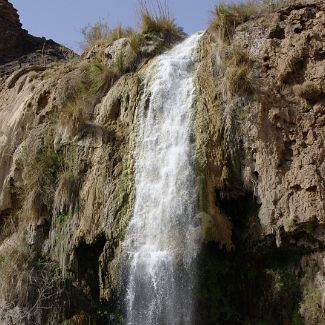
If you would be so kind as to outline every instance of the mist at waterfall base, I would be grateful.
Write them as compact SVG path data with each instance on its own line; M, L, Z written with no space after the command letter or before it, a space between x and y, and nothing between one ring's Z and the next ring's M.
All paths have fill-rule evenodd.
M198 58L198 50L201 33L196 33L168 52L156 58L149 68L144 83L144 90L137 113L138 130L135 157L136 164L135 177L135 199L134 212L127 229L122 249L121 265L120 294L124 306L126 325L156 325L166 324L170 325L193 324L195 307L194 290L196 279L196 271L195 258L199 250L200 224L197 214L197 191L195 169L194 103L195 97L194 75Z

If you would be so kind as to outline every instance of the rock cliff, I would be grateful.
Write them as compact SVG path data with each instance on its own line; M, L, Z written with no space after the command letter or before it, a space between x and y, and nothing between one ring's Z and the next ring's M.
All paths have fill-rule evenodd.
M223 39L212 27L203 36L200 50L201 60L195 79L198 93L196 113L197 178L200 198L199 207L205 230L205 239L199 259L198 308L197 324L324 324L325 273L325 183L324 141L325 135L325 6L322 0L301 0L257 15L238 25L230 40ZM0 1L0 71L2 78L0 97L0 317L2 324L89 324L117 324L120 320L116 289L118 276L117 262L125 229L132 214L134 195L134 151L137 106L142 90L142 77L151 59L164 48L162 39L149 35L137 49L128 37L100 44L86 51L81 58L73 58L55 42L45 41L48 51L44 60L44 40L32 37L22 30L16 10L5 0Z
M76 55L72 51L54 42L54 41L32 36L27 31L22 28L17 11L8 0L0 0L0 31L1 35L0 44L0 83L14 71L20 68L43 64L47 64L71 58Z

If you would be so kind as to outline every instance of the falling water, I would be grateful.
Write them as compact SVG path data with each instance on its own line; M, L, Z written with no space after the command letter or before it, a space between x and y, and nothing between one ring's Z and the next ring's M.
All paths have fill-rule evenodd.
M195 266L194 260L199 247L198 238L199 227L196 218L196 193L194 127L194 112L195 88L193 80L198 54L198 44L201 36L198 32L165 54L159 56L149 68L145 81L145 87L138 113L138 136L136 153L135 200L134 214L127 229L123 250L126 262L122 264L127 268L125 298L127 325L193 324L194 299L193 294Z

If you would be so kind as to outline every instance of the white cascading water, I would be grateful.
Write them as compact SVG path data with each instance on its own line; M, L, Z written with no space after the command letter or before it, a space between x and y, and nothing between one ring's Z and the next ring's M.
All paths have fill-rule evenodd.
M124 280L126 286L125 291L126 318L128 325L167 325L194 324L193 310L195 301L193 296L195 265L194 260L198 251L199 222L196 215L197 195L195 169L194 112L195 88L193 78L198 58L198 46L201 34L197 33L187 39L165 54L158 56L148 70L145 80L145 88L138 111L138 133L136 153L135 198L134 214L127 229L123 246L124 266L127 270Z

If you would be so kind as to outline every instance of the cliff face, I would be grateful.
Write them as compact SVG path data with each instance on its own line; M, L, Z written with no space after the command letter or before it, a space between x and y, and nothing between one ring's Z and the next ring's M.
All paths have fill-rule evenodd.
M207 210L213 217L217 226L217 239L229 249L234 249L231 262L227 259L225 269L216 271L221 279L228 268L235 270L233 274L228 270L227 281L233 285L225 288L221 295L231 297L224 307L231 307L252 322L260 320L270 324L295 324L294 317L304 324L320 324L324 322L323 302L324 298L324 210L324 126L325 94L324 81L325 75L324 46L325 7L322 1L297 1L272 12L260 15L237 27L230 42L222 41L212 29L207 32L202 47L202 60L197 79L199 94L198 124L201 131L199 137L203 150L199 151L201 169L205 170L206 190L208 197ZM229 324L219 315L210 315L214 321ZM207 248L209 260L219 257ZM242 274L240 281L249 285L236 284L238 272ZM304 319L299 318L296 312L300 312ZM237 295L246 297L244 302ZM250 272L256 273L252 280ZM223 257L219 263L225 263Z
M13 72L21 68L31 66L48 64L68 59L74 57L75 55L72 51L59 44L55 43L54 41L32 36L27 31L22 28L17 11L8 0L0 0L0 32L1 36L0 43L0 87L5 78L6 78Z
M21 25L17 11L8 1L5 0L0 2L1 15L0 20L0 29L2 36L0 47L2 61L5 56L21 47L20 43L22 35L26 34L27 32L21 29L22 25Z
M324 126L325 96L325 7L322 1L303 1L257 16L238 26L230 42L223 40L212 28L202 37L201 60L196 77L198 95L196 113L197 165L201 215L206 227L206 237L198 263L200 273L198 287L198 324L324 324L325 270L324 234L325 200ZM81 58L55 64L27 61L31 56L44 57L39 51L44 42L34 38L21 29L16 12L7 1L0 1L0 29L7 25L1 41L12 40L10 45L0 47L3 81L0 90L0 289L0 321L5 324L57 324L67 319L72 325L90 321L116 324L118 320L116 296L117 262L125 228L132 214L134 191L134 140L136 136L136 109L142 90L141 79L149 61L161 44L149 41L136 52L127 38L100 45L86 52ZM59 46L54 44L55 53L49 52L50 57L64 59L58 53Z

